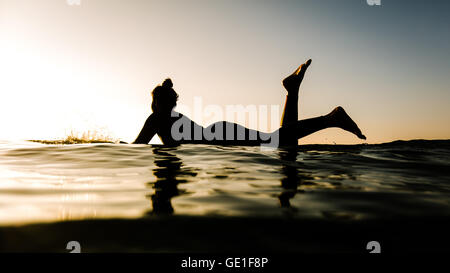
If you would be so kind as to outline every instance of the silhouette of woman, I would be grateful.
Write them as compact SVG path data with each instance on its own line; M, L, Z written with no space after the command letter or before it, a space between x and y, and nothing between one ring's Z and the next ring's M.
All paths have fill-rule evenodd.
M281 82L287 91L287 96L281 123L281 128L271 133L265 133L249 129L238 124L223 121L217 122L205 128L199 125L180 113L173 111L177 101L178 95L173 88L173 84L170 79L166 79L161 86L157 86L152 93L153 100L151 105L153 113L147 119L139 135L133 143L138 144L147 144L156 133L165 145L173 145L189 143L224 145L263 145L268 143L285 146L296 146L298 139L326 128L337 127L350 132L362 139L366 139L354 121L350 118L342 107L337 107L326 115L308 119L298 120L298 98L299 88L306 71L312 62L311 59L301 65L290 75Z

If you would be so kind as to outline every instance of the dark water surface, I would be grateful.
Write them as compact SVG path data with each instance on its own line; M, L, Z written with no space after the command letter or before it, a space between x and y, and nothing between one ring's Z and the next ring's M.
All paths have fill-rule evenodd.
M294 149L263 150L259 147L188 145L174 147L110 144L50 145L28 142L12 142L0 141L0 251L65 251L64 241L77 240L81 242L85 251L154 251L158 252L187 251L253 251L350 252L365 251L365 241L377 239L384 242L385 249L398 252L407 251L443 251L448 240L446 220L450 214L450 141L402 141L373 145L304 145Z

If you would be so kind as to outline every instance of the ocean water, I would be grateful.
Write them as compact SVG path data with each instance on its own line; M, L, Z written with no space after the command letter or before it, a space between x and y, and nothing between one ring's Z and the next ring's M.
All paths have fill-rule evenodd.
M62 247L46 243L50 237L66 240L63 233L84 238L91 236L90 231L105 234L105 229L115 230L109 239L91 238L90 251L158 251L211 250L206 245L210 240L194 232L210 225L224 232L241 229L239 233L246 238L257 230L264 230L263 239L254 239L246 243L249 249L266 246L268 250L318 250L314 243L289 245L292 240L274 232L282 223L289 225L319 230L351 224L355 228L358 224L414 221L420 223L436 221L440 223L425 227L431 234L449 226L440 224L450 216L450 140L434 141L416 140L373 145L304 145L289 149L262 150L258 147L191 145L168 147L144 145L103 144L50 145L31 142L16 142L0 141L0 250L7 251L37 250L64 251ZM129 234L143 232L144 226L166 232L169 224L176 235L183 226L193 232L174 243L162 241L154 245L149 241L130 244ZM386 226L378 224L379 238L385 236L394 248L396 241ZM29 240L35 237L35 245L20 246L20 241ZM188 243L186 237L198 238L194 247ZM225 250L228 239L218 239ZM29 231L30 226L47 231ZM313 223L327 223L322 229ZM358 237L362 240L373 230ZM425 246L435 250L434 243ZM228 247L235 250L236 243ZM447 236L443 230L439 236Z

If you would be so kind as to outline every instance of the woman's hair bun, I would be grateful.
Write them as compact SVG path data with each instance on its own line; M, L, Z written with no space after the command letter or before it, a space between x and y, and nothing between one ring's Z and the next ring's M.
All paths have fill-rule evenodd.
M162 86L165 87L172 88L173 86L173 84L170 78L168 78L163 82Z

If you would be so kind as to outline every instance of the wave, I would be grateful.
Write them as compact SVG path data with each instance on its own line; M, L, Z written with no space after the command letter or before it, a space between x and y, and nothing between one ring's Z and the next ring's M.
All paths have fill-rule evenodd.
M64 139L48 140L27 140L29 141L43 144L58 145L80 144L97 143L119 143L119 140L107 135L97 131L89 131L81 133L76 133L78 132L71 131L69 135L67 135Z

